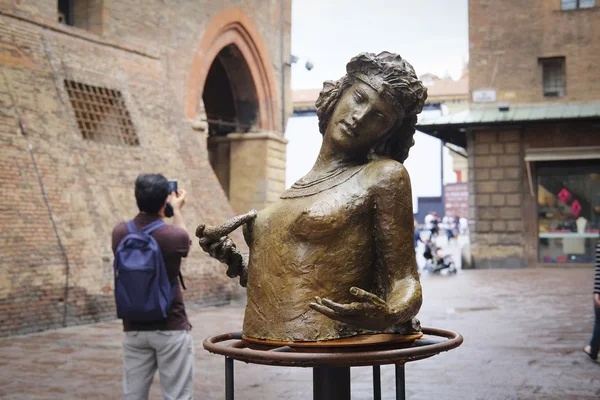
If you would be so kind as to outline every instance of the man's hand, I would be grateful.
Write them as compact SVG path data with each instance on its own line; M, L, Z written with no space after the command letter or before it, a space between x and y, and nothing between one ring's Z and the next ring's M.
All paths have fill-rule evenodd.
M185 203L186 191L182 189L180 189L176 192L172 192L169 197L168 202L170 203L174 210L181 210Z
M596 307L599 308L600 308L600 294L598 293L594 293L594 302Z

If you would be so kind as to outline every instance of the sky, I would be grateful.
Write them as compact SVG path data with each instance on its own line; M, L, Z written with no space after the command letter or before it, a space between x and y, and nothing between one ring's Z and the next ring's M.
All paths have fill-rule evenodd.
M324 80L339 79L345 72L345 65L352 57L361 52L378 52L386 50L400 54L412 64L419 76L427 72L442 76L447 73L454 79L459 79L464 64L468 59L468 29L467 0L292 0L292 54L301 58L292 68L292 89L304 89L321 88ZM314 63L314 68L309 72L303 67L307 59Z
M361 52L379 52L385 50L398 53L408 60L419 75L429 72L441 76L448 74L456 80L460 77L464 64L468 59L468 31L467 0L292 0L292 53L301 59L292 68L292 90L321 88L323 81L338 79L345 73L345 65L352 57ZM418 131L415 135L415 145L411 150L405 165L411 177L414 211L417 212L416 197L441 195L440 151L441 141ZM322 140L318 128L316 116L308 117L289 118L285 135L289 142L287 148L286 187L290 186L310 170L318 154ZM446 183L455 181L448 150L445 148L444 171ZM303 66L309 59L315 67L308 72Z

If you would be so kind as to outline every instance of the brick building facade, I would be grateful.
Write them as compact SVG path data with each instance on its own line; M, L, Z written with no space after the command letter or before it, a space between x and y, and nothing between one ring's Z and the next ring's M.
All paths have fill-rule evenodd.
M597 238L600 220L600 73L597 66L600 49L600 4L592 0L546 0L498 2L489 0L469 2L470 82L471 102L469 110L440 118L420 121L418 129L465 148L468 153L469 183L469 214L471 221L472 251L476 267L556 265L591 265L594 242Z
M291 0L271 0L168 2L153 0L90 0L73 2L50 0L0 0L0 149L2 213L0 252L0 336L115 318L110 234L114 225L135 215L137 209L133 195L133 181L140 172L159 172L177 180L190 193L183 212L191 235L199 222L219 223L239 212L264 206L284 189L285 141L281 136L283 122L291 110L289 74ZM223 266L204 255L195 242L182 268L187 284L186 301L204 304L221 304L241 293L236 282L225 277ZM229 152L219 155L208 145L216 140L233 142ZM218 178L214 170L229 177L227 182ZM242 246L241 233L233 237Z

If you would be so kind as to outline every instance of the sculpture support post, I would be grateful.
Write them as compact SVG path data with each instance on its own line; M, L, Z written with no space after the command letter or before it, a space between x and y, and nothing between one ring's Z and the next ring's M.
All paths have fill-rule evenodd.
M350 367L313 367L313 400L350 400L351 396L350 383Z
M396 364L395 367L396 392L396 400L405 400L405 368L404 364Z
M226 390L226 400L234 400L234 364L233 366L234 359L225 356L225 368Z
M380 366L378 365L374 365L373 368L373 386L374 400L381 400L381 377Z

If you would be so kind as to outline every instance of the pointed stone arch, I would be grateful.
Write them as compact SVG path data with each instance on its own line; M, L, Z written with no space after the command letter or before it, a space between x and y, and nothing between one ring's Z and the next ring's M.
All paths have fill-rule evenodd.
M234 44L246 62L256 89L256 95L258 103L258 119L255 123L259 129L265 131L276 131L280 125L278 114L277 89L270 59L266 46L263 41L254 22L239 8L228 8L212 19L205 31L195 55L190 76L188 94L186 115L190 119L195 119L200 105L208 74L213 62L224 48Z

